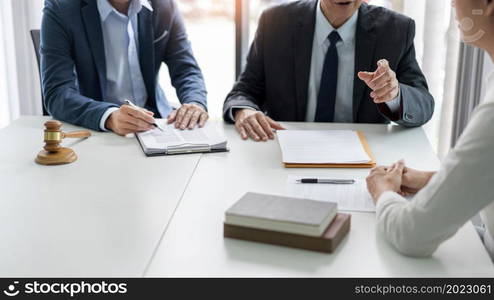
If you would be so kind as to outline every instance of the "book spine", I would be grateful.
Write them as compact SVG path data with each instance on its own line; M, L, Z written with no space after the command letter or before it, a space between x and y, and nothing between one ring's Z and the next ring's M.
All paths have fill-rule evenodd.
M327 231L326 234L321 237L314 237L291 234L244 227L226 224L224 224L224 237L270 244L315 251L327 253L332 253L350 230L350 215L343 216L338 214L339 223L334 225L338 227ZM327 235L331 230L331 236Z

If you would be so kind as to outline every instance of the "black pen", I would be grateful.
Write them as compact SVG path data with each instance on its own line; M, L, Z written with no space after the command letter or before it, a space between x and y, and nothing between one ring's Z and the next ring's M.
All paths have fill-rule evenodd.
M355 180L351 179L326 179L308 178L305 178L297 180L298 183L307 184L354 184L355 182Z
M140 108L140 107L132 103L130 100L126 99L124 102L128 105L133 107L136 108ZM149 123L154 126L163 132L164 131L160 126L159 127L157 123Z

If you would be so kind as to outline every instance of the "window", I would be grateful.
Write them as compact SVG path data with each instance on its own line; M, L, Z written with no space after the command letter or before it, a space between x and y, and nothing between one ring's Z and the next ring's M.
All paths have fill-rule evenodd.
M185 21L186 27L192 46L193 51L205 78L206 86L208 93L208 106L211 119L221 119L223 102L226 96L233 86L235 78L235 28L234 15L235 1L229 0L176 0ZM164 64L161 69L159 81L169 101L178 107L179 103L174 89L171 85L168 70Z

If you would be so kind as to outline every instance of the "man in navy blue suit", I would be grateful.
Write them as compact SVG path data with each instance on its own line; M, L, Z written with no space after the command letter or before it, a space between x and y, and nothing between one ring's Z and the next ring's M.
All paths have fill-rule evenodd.
M45 0L45 5L41 33L41 59L42 83L46 109L56 119L95 130L112 131L120 135L124 135L151 129L156 117L167 118L169 123L175 122L175 127L180 129L193 128L198 124L201 128L208 119L206 93L204 81L201 71L193 55L183 22L174 0ZM163 62L167 64L172 83L182 104L177 110L171 107L157 81L160 67ZM130 100L135 106L125 105L125 100Z

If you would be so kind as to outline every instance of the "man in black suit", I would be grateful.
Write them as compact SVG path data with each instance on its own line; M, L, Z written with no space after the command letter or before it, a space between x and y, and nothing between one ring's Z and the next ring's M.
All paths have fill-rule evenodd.
M247 59L247 66L225 101L224 106L224 118L227 122L234 123L243 139L251 138L257 141L266 141L274 138L273 129L284 129L277 121L340 122L353 123L388 123L392 121L407 127L421 126L431 119L434 108L434 99L428 91L427 82L416 60L414 44L415 24L412 19L383 8L369 5L359 0L303 0L272 7L262 14L256 36Z

